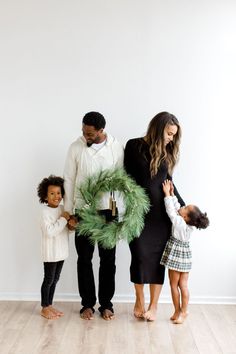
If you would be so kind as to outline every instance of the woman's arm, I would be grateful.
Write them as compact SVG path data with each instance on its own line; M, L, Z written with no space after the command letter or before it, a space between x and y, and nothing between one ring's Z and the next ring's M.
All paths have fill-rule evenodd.
M138 174L137 172L137 168L135 162L136 158L135 155L135 150L133 145L134 145L132 140L129 140L126 144L124 152L124 167L127 173L136 180Z
M180 203L180 206L184 206L185 204L184 200L182 199L175 185L174 184L173 182L174 190L174 194L177 198L179 203ZM172 179L173 178L169 175L168 174L167 179L168 179L172 181L173 183Z
M178 192L177 188L176 188L174 184L174 193L177 198L179 203L180 203L181 206L184 206L185 204L185 203Z

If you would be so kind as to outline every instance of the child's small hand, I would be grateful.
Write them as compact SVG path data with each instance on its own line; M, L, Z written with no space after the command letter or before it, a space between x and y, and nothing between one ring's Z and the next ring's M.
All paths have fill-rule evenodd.
M170 181L170 195L173 196L174 196L174 186L172 181Z
M171 185L171 181L170 180L166 180L162 183L163 189L163 193L164 191L165 196L170 196Z
M63 217L68 221L70 218L70 214L68 212L64 211L61 215L61 217Z

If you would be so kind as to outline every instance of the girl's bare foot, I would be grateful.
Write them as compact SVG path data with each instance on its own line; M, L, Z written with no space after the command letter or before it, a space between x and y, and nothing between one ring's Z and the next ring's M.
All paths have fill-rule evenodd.
M59 317L53 312L52 312L50 307L43 307L41 311L41 316L45 317L47 319L56 319Z
M157 308L155 307L150 307L144 314L144 318L148 321L155 321L156 319Z
M49 305L50 310L56 315L60 317L64 316L64 313L55 308L51 305L50 307Z
M141 301L137 299L136 300L133 312L135 317L138 318L144 318L145 308L144 303L144 299Z

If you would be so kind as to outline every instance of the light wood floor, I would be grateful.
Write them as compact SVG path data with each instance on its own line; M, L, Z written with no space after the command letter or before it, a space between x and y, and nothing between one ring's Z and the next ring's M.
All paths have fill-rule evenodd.
M57 320L47 320L39 315L40 307L37 302L23 302L1 301L0 306L0 354L31 354L35 353L40 354L143 354L151 353L159 354L200 354L231 354L236 353L236 305L189 305L190 314L183 325L175 325L170 322L169 317L172 312L172 306L168 304L159 304L158 319L152 323L135 319L132 314L133 304L115 304L116 319L109 322L103 320L96 311L94 320L88 321L80 319L79 314L80 303L70 302L56 303L57 308L65 312L65 316Z

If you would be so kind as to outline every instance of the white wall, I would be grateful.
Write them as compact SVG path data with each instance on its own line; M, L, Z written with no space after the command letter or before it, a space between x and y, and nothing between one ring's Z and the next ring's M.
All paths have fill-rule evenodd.
M20 0L9 0L1 5L0 20L1 51L0 60L1 172L0 176L1 196L0 298L5 299L39 299L39 291L43 275L40 257L40 233L38 225L39 204L36 194L37 185L42 178L52 173L62 175L65 157L69 144L81 134L81 119L88 110L99 110L107 119L107 129L124 143L130 138L143 135L150 119L158 112L166 110L176 115L180 121L183 129L180 162L175 172L175 183L186 202L195 203L208 212L211 223L209 229L194 233L192 238L193 264L190 281L192 301L203 301L236 302L235 271L236 267L234 218L235 208L235 189L232 168L234 164L235 122L236 38L236 2L232 0L202 0L198 1L180 0L112 0L44 0L40 1ZM129 281L129 250L126 244L119 244L117 253L116 299L125 300L132 299L134 289ZM77 298L76 259L72 238L70 257L64 267L61 279L57 289L58 296L65 299ZM167 280L162 295L162 301L169 299L170 293ZM98 259L96 254L94 265L97 270Z

